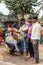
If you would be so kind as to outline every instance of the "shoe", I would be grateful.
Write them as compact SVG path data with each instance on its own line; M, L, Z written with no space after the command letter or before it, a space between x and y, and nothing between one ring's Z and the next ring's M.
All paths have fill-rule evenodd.
M40 62L36 61L38 62L34 61L33 64L36 64L34 63L38 64Z
M34 55L32 53L30 56L31 59L34 59Z
M31 57L30 59L33 60L35 58Z
M30 58L30 55L26 56L24 57L26 58Z
M39 63L39 61L38 61L34 63Z

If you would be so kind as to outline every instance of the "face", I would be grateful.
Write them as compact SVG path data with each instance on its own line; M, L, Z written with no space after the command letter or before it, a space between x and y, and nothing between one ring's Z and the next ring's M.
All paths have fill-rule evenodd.
M21 21L21 26L25 24L25 21Z
M32 23L32 19L28 19L29 23Z
M34 23L37 22L37 19L32 19L33 24Z

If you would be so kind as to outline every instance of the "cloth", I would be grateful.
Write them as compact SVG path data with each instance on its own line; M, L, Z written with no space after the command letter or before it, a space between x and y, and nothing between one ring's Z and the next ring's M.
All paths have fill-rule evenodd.
M29 29L28 28L29 23L26 22L25 24L21 26L19 30L25 31Z
M3 36L1 30L0 32L0 42L4 41L3 40Z
M40 32L43 37L43 29L42 27Z
M20 39L24 39L24 32L22 32L22 29L19 29L20 34L19 32L18 37Z
M29 50L30 56L30 57L34 57L34 53L33 44L31 41L30 37L28 40L28 47L27 54Z
M40 38L40 44L42 44L43 42L42 35Z
M28 28L28 36L27 34L28 38L31 38L31 35L32 23L29 23Z
M18 47L17 46L17 40L15 40L11 35L10 37L10 33L6 38L6 42L15 46L16 50L19 51Z
M33 39L40 40L40 33L41 27L39 23L37 21L35 24L34 22L32 28L32 32L31 39L32 39L35 40Z
M5 35L7 30L5 28L3 31L3 37L5 43Z
M39 52L38 47L39 43L38 45L39 40L36 40L36 44L34 45L33 43L34 52L34 56L36 64L38 61L39 63ZM34 44L34 39L33 42Z
M19 48L18 46L19 50L21 50L24 54L24 40L20 39L22 40L19 40L20 46L19 44Z

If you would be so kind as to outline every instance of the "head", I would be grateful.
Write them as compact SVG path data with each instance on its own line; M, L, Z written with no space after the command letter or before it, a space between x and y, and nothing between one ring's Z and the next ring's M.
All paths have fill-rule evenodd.
M29 23L32 23L32 15L33 14L29 15L28 20Z
M28 18L28 22L31 23L32 23L32 18Z
M25 19L23 18L19 21L21 21L21 25L25 24Z
M37 22L38 18L38 16L34 16L33 15L32 20L33 23Z

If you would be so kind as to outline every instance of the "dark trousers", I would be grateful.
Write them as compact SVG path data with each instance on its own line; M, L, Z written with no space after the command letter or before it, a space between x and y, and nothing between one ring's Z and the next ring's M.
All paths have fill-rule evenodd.
M33 43L34 53L35 62L38 63L39 61L39 48L38 50L39 43L38 45L39 41L40 40L36 40L36 44L34 44ZM34 43L34 39L33 42Z
M6 43L10 49L10 54L13 55L14 53L15 46L9 43Z
M30 57L34 57L34 52L33 45L30 38L28 40L28 49L27 54L29 50L30 56Z
M19 50L21 50L24 54L24 40L19 40L19 47L18 45Z
M13 55L14 55L14 51L15 47L11 48L10 49L10 54Z

